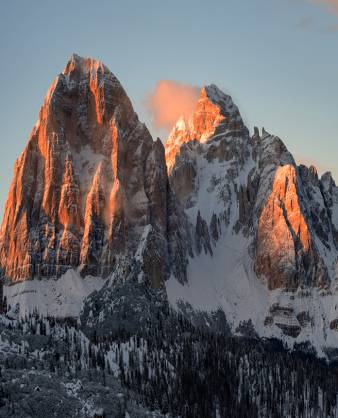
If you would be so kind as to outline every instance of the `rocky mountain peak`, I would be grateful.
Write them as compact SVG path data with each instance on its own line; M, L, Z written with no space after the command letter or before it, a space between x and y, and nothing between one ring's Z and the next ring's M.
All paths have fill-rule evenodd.
M334 180L331 172L329 171L327 172L325 172L321 177L321 183L322 183L324 188L327 189L331 189L336 187L335 180Z
M65 278L67 270L76 270L83 276L110 277L102 294L125 286L133 292L137 286L143 292L155 287L175 306L187 305L193 309L223 309L234 333L251 320L258 334L266 337L283 335L303 341L311 337L310 326L317 330L312 341L321 345L336 332L338 320L336 311L338 267L338 188L329 172L319 178L315 167L298 166L280 138L255 128L251 138L234 101L215 85L203 86L191 118L179 118L164 147L159 138L155 143L145 125L140 122L126 93L117 79L102 62L74 54L50 87L26 147L16 163L0 235L0 274L14 281L36 278ZM319 298L327 298L325 303L318 303Z
M175 162L176 155L179 151L182 144L192 141L196 141L203 144L214 138L219 136L238 137L247 134L247 130L244 124L237 106L234 103L231 97L223 92L215 85L211 84L201 88L200 94L193 113L188 120L182 117L180 117L171 132L166 142L166 159L169 174Z
M69 59L63 71L61 72L65 75L68 75L74 72L81 72L82 74L89 73L97 73L100 71L103 73L110 73L109 69L104 65L102 61L98 60L88 57L81 57L74 52Z
M145 272L142 277L154 286L162 286L164 277L169 273L169 260L164 264L159 257L169 253L175 258L175 250L169 248L168 209L170 199L167 185L168 181L163 146L160 141L154 142L147 128L139 120L125 91L117 79L103 63L90 58L82 58L74 54L68 62L63 72L57 76L49 89L40 112L39 120L33 130L26 147L16 163L13 181L8 196L0 237L0 263L6 276L14 281L35 277L58 277L70 268L78 269L84 274L107 276L126 260L130 272L138 268ZM139 249L142 239L144 248L148 248L147 257L152 257L151 267L145 267L149 262L142 255L135 264L133 258ZM156 265L154 251L160 260ZM174 211L171 203L170 214Z
M202 88L201 90L199 99L197 103L193 117L193 123L195 131L196 139L203 142L209 139L215 132L218 127L222 126L224 130L229 130L236 129L237 125L235 124L243 124L243 122L238 109L231 97L223 92L215 85L211 84Z
M193 113L188 121L181 117L175 125L169 138L177 139L174 133L189 133L190 140L196 140L203 143L211 138L215 134L216 130L229 131L238 129L238 125L244 125L237 107L230 96L224 93L215 85L211 84L201 88L200 94Z

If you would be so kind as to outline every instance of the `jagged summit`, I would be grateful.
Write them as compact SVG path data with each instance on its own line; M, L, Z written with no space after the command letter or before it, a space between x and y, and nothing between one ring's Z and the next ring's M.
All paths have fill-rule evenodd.
M165 144L169 181L176 197L184 208L193 230L195 250L199 256L189 261L189 289L175 288L173 281L168 287L170 300L176 300L182 298L197 309L207 305L209 309L221 306L233 320L234 330L243 321L252 320L260 335L270 336L277 335L292 339L299 337L299 341L310 340L318 348L320 344L335 344L336 338L335 332L327 336L326 329L336 327L337 314L331 314L337 300L335 287L338 276L338 190L329 172L319 179L314 167L298 166L281 139L269 133L263 128L261 134L256 127L252 138L244 125L237 108L231 98L212 85L203 88L193 116L189 122L181 120L177 123ZM318 329L319 311L327 323L311 335L310 322ZM328 297L323 305L316 302L317 292ZM207 291L204 284L210 280L211 284Z
M247 128L245 127L237 106L233 102L232 97L224 93L215 85L211 84L201 88L200 94L193 113L188 121L181 116L173 128L166 142L166 159L169 173L174 163L177 153L182 144L192 141L196 141L200 143L204 143L211 140L216 137L224 136L231 137L237 137L248 134Z
M338 189L329 172L319 178L314 167L298 166L281 140L262 129L261 136L257 128L251 137L232 98L214 85L203 86L191 119L178 119L164 147L159 139L154 142L147 128L139 121L128 96L115 76L99 61L73 55L63 71L52 84L40 112L38 124L34 128L24 151L17 161L0 234L0 268L5 276L14 281L37 277L41 278L59 277L72 268L85 276L111 277L110 284L129 282L166 290L169 301L174 304L182 299L198 310L223 308L234 331L244 321L251 320L259 335L308 339L312 322L316 328L316 336L322 345L329 337L331 346L335 340L333 329L338 322L334 306L338 303L335 287L338 279ZM320 295L327 297L325 303L317 302ZM300 304L306 296L306 313ZM321 317L325 318L325 330L320 324Z
M233 102L231 96L224 94L216 85L212 84L202 88L193 116L193 125L194 129L193 133L200 142L204 142L214 135L225 133L229 135L235 136L242 133L244 125L237 106Z
M84 274L107 276L115 269L134 263L133 256L139 251L138 267L143 271L142 277L154 286L160 286L170 270L168 256L165 263L152 261L152 265L147 267L139 248L141 237L144 250L151 244L153 249L147 252L148 257L154 251L163 254L170 253L171 269L174 265L175 249L169 249L168 212L169 201L164 151L161 141L154 142L148 130L139 120L125 91L114 75L99 61L73 55L63 71L51 85L39 114L39 121L34 128L24 151L16 163L13 181L8 196L0 237L0 263L6 276L14 281L35 277L58 277L70 268L78 269Z
M237 106L233 102L231 97L220 90L215 84L212 84L201 87L200 94L193 113L188 120L181 116L173 128L173 132L184 131L189 132L190 139L195 139L201 142L204 142L210 138L217 128L221 126L226 127L222 130L236 128L236 124L244 125Z
M203 101L206 96L213 104L217 105L221 108L221 112L227 114L227 113L232 114L237 116L239 112L238 107L234 103L231 96L225 93L214 84L209 84L211 85L206 85L202 87L200 94L199 100Z
M62 72L65 75L67 75L73 71L78 70L84 73L94 71L98 71L100 70L104 72L110 72L110 71L101 60L99 60L89 57L81 57L74 52L70 57L65 67Z
M335 181L332 175L331 171L326 171L328 172L323 173L321 177L321 181L326 184L330 184L328 185L335 187L336 185Z

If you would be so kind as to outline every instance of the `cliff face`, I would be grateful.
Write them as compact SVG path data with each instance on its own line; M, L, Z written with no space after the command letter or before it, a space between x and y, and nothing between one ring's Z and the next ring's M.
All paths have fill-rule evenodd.
M200 143L208 142L212 137L223 135L229 136L234 135L243 135L246 130L237 107L233 102L230 96L226 95L222 92L214 85L202 87L194 112L188 121L181 117L174 127L167 140L165 145L166 151L166 163L170 174L175 165L175 159L177 154L179 154L181 146L192 141L197 141Z
M13 182L8 196L0 237L0 261L4 275L14 281L34 277L58 277L71 267L77 269L84 275L99 275L104 277L115 271L122 272L125 277L132 271L147 279L155 287L161 286L172 272L182 283L186 280L187 255L206 253L212 255L218 240L228 231L245 236L256 274L272 289L281 288L294 289L302 285L326 287L334 270L327 262L327 254L337 250L337 188L329 173L319 180L314 168L298 167L280 139L265 132L260 136L257 129L251 138L237 108L230 97L213 85L203 87L194 112L189 120L179 119L164 147L159 139L154 142L144 124L140 123L129 99L116 77L99 61L73 55L62 72L51 85L26 147L15 165Z
M175 257L175 250L169 246L171 236L168 230L169 218L176 214L170 203L164 148L160 140L153 141L145 125L140 122L127 95L118 80L101 62L73 55L63 71L52 84L41 108L38 121L31 134L27 146L15 164L13 181L9 193L0 238L0 261L6 276L15 281L32 277L58 277L70 268L78 268L84 274L107 276L119 262L134 256L139 248L141 237L153 248L148 257L155 251L160 254L162 261L155 267L156 261L148 270L148 277L152 285L159 287L169 271L170 257Z
M264 206L259 218L257 232L256 265L256 271L259 276L266 276L270 290L283 287L290 288L296 288L300 285L323 286L328 282L327 272L324 265L324 261L318 255L317 249L314 245L315 238L310 231L310 221L306 220L301 205L301 198L296 169L293 165L278 166L275 173L272 191Z
M180 119L172 131L165 145L169 180L177 198L184 207L192 225L196 225L195 244L198 254L203 247L211 257L213 252L210 235L215 246L222 232L245 237L249 254L252 259L255 273L271 289L296 289L300 286L310 286L325 287L329 284L333 269L330 259L335 255L337 245L334 215L335 185L326 174L323 181L319 180L314 168L298 167L282 141L264 131L260 137L258 130L250 137L237 108L233 103L231 97L222 93L215 85L203 87L194 114L188 122ZM226 246L232 244L229 236Z
M298 166L282 141L264 130L260 133L256 127L251 137L230 97L213 86L207 86L202 89L194 114L188 122L180 119L170 134L165 145L169 182L189 221L195 257L189 259L188 270L189 288L182 288L172 280L166 285L170 302L178 304L182 299L196 309L223 309L233 332L240 333L252 325L259 335L286 339L291 345L295 342L309 342L324 356L323 347L336 347L337 342L338 264L337 217L337 188L329 172L319 178L314 167Z
M164 146L160 140L153 141L146 127L139 120L126 93L114 75L99 61L74 55L50 87L26 147L16 163L0 235L0 273L14 282L31 278L59 277L71 268L86 276L109 276L111 285L102 290L108 301L110 292L118 285L128 282L130 287L137 283L161 289L161 294L172 304L188 311L223 309L233 332L253 326L259 335L296 337L300 341L311 341L317 347L336 345L338 290L338 189L329 172L319 178L314 167L298 166L280 138L256 129L251 137L232 98L213 85L202 88L195 110L189 120L179 119ZM11 305L15 305L16 293L11 292Z

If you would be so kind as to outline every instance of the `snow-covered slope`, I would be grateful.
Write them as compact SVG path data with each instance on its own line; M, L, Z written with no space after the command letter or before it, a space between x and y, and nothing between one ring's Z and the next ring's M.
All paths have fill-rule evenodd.
M338 315L338 293L333 289L327 291L319 288L299 289L292 292L288 292L282 289L268 290L265 284L258 279L254 271L253 261L249 254L247 239L241 234L224 233L213 249L213 256L204 253L189 260L188 271L188 282L184 285L172 277L166 283L166 289L169 301L179 311L181 307L181 302L188 303L196 311L212 312L221 309L225 312L227 320L233 332L240 335L245 333L246 328L251 322L256 333L262 337L275 337L284 341L291 348L298 344L305 342L310 342L320 356L325 356L328 349L338 347L337 319Z
M58 279L47 279L37 280L39 279L28 280L4 286L4 295L10 308L8 314L12 318L25 316L36 312L42 316L49 317L78 317L83 307L85 298L94 291L99 289L104 285L105 280L99 277L88 276L83 279L75 270L69 270Z
M170 183L188 218L193 239L194 256L189 259L187 284L180 284L173 276L166 284L169 301L179 309L181 301L188 302L195 310L208 310L223 309L233 332L242 333L252 325L259 336L283 338L289 345L309 341L322 356L329 347L338 347L338 307L337 278L338 244L335 226L336 197L337 189L329 174L325 174L321 181L313 167L297 166L292 156L279 138L269 134L263 129L261 136L256 128L252 138L244 126L236 106L229 105L231 98L218 90L215 96L215 85L203 89L194 115L189 123L179 122L174 128L166 144L166 153ZM208 138L194 126L205 126L210 134ZM207 113L201 111L201 107L214 110Z

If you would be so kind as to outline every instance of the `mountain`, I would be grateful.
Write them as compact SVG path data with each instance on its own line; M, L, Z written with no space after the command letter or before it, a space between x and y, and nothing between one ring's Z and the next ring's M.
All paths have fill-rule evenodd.
M319 178L315 168L298 165L280 138L255 128L252 136L231 97L214 85L203 86L191 118L179 118L164 145L159 139L154 141L145 125L140 122L125 91L117 79L102 62L74 54L49 89L26 147L16 163L0 233L0 265L5 301L0 314L0 416L45 416L49 400L57 409L57 416L64 416L66 409L75 417L134 416L265 418L291 416L299 418L336 417L338 340L338 188L329 172Z
M189 120L179 118L163 147L159 138L154 142L146 127L139 120L123 87L102 62L73 55L62 72L51 85L25 149L16 163L0 235L0 263L4 276L18 284L18 292L11 286L6 293L12 304L19 303L27 313L34 306L42 312L66 312L80 314L85 296L102 287L102 278L108 278L113 288L131 279L162 290L172 306L189 305L195 311L223 310L233 333L251 320L257 335L280 338L292 345L309 340L319 354L325 355L325 348L338 345L336 330L338 322L336 284L338 272L338 190L329 172L319 179L315 167L298 166L281 140L263 130L250 135L232 98L213 85L203 87L194 111ZM33 295L42 291L49 295L42 304ZM34 278L62 278L51 282L25 281ZM66 308L63 294L74 294ZM87 280L78 279L77 273Z
M174 204L170 195L163 146L160 140L153 141L147 128L139 120L126 93L117 79L101 62L73 55L62 72L53 82L41 108L38 121L31 134L27 146L15 164L14 176L7 200L0 238L0 263L6 276L15 282L34 277L59 277L71 268L76 269L84 276L89 275L105 277L118 268L128 269L133 258L140 264L146 280L156 287L162 286L172 267L182 281L185 274L184 260L178 264L176 250L170 244L173 234L178 235Z
M64 299L62 295L74 286L78 293L73 299L78 308L65 310L79 314L86 296L102 286L101 280L79 281L76 276L109 278L112 288L130 279L163 290L172 306L187 304L197 311L223 310L233 333L251 320L256 333L262 336L276 336L292 344L309 341L322 356L326 348L338 345L336 330L338 321L336 288L338 251L338 190L329 172L319 179L315 167L298 166L281 140L263 130L250 135L233 100L214 85L203 87L190 120L179 119L164 145L158 138L155 142L146 127L139 120L123 87L102 62L73 55L62 72L51 85L25 149L16 163L0 235L0 263L4 276L15 282L41 278L59 278L63 280L46 286L46 292L59 296L47 298L44 309L33 298L21 300L18 295L39 293L42 284L30 281L20 285L20 291L7 290L7 298L17 295L11 304L19 302L30 312L31 304L44 312L59 312L51 306Z
M237 107L229 96L220 91L215 85L203 87L193 116L187 121L180 119L170 134L165 144L170 185L184 210L194 231L195 258L189 261L188 270L189 287L178 285L174 279L167 283L168 297L174 305L179 300L184 300L195 309L214 309L220 306L225 312L234 332L250 321L260 336L276 336L287 341L292 345L301 341L311 341L321 355L324 346L337 346L336 326L338 315L335 311L338 299L336 289L338 256L337 225L337 189L329 172L325 173L320 180L314 167L297 166L292 156L280 139L263 130L261 135L256 127L252 137L245 127Z

